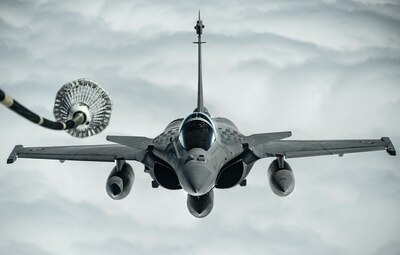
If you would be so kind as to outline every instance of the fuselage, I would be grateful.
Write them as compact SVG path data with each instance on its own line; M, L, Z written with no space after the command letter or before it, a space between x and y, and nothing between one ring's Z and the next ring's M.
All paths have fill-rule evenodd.
M179 183L180 188L182 188L189 194L193 196L200 196L205 194L215 187L220 188L230 188L240 183L248 174L252 166L251 162L232 162L235 158L244 153L244 149L240 143L244 137L240 132L233 122L225 118L211 118L206 113L194 112L184 119L178 119L171 122L161 134L154 139L154 146L153 153L155 157L155 161L159 160L164 167L150 167L150 174L162 187L169 188L169 181L165 174L159 172L173 171ZM223 178L223 170L229 171L229 179Z

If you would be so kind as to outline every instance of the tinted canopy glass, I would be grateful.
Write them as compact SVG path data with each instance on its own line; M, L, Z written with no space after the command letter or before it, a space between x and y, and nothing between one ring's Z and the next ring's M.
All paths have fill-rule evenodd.
M195 112L187 117L183 122L180 132L180 141L184 148L188 150L195 148L201 148L207 151L211 147L215 140L215 134L214 127L210 118L206 115L202 113Z

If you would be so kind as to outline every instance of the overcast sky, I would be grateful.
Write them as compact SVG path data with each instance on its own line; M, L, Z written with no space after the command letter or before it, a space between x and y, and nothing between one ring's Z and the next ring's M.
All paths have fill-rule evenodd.
M79 78L94 79L111 94L114 106L110 125L102 134L84 140L71 137L67 133L47 130L26 121L5 108L0 108L0 254L237 254L352 254L391 255L400 254L400 157L389 157L384 151L346 155L342 158L331 156L288 160L294 172L296 187L294 193L285 199L275 196L269 188L266 171L272 159L259 160L248 177L248 186L216 191L214 209L208 217L201 219L192 218L186 207L185 192L151 188L151 180L140 163L132 162L137 177L131 194L122 201L115 201L106 196L105 183L114 163L66 162L21 159L11 166L4 163L15 144L33 146L106 143L106 134L157 136L171 120L188 115L196 105L197 66L194 25L200 8L205 26L203 58L205 103L212 115L229 117L244 134L292 130L294 139L379 138L387 135L400 150L400 6L397 0L323 1L178 1L46 1L0 0L0 87L26 106L51 119L55 95L63 84Z

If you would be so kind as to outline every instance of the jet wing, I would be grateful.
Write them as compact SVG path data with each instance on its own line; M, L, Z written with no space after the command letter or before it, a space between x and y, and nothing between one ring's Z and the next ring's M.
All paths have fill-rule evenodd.
M90 161L108 161L112 162L116 159L136 160L141 153L144 153L144 150L117 144L111 144L109 145L94 145L72 146L39 147L27 147L25 148L21 145L16 145L9 157L7 161L8 164L15 162L17 158L25 158L48 159L54 159L62 161L67 160Z
M134 136L112 136L110 135L106 137L107 140L112 142L127 146L134 148L141 149L146 149L150 145L153 143L153 139L147 138L148 137Z
M383 137L380 139L346 140L278 140L269 142L261 145L253 150L257 156L261 157L284 156L287 158L292 158L313 156L330 155L337 154L341 156L348 153L364 152L371 151L386 150L390 155L395 156L396 152L392 143L388 137Z
M260 144L265 144L270 142L273 141L290 137L292 135L291 131L285 131L283 132L265 133L255 134L248 136L244 137L242 144L246 144L250 147L252 147L256 146Z

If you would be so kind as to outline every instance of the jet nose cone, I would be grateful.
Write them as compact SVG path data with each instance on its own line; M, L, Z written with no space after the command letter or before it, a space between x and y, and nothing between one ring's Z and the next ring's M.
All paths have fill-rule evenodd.
M205 194L213 188L215 183L215 179L211 170L201 163L187 162L181 169L178 173L179 180L184 190L189 194L193 196L200 196Z

